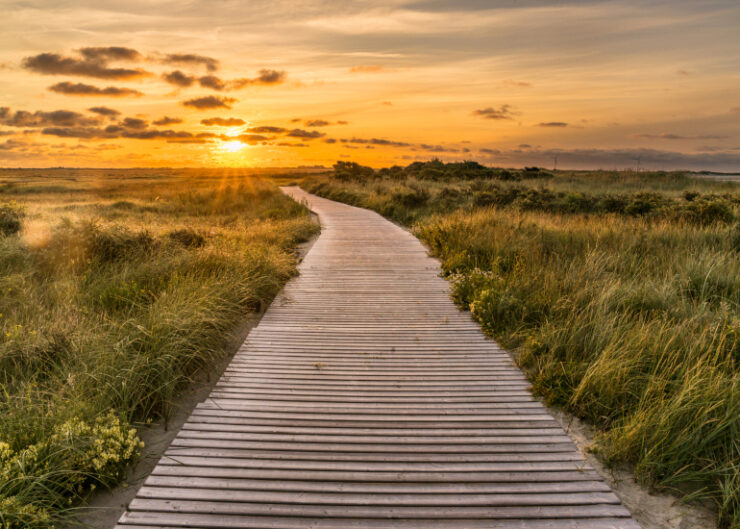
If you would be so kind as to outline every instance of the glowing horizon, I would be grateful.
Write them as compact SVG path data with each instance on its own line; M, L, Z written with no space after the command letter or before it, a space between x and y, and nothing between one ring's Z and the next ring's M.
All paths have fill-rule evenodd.
M268 166L329 165L337 160L352 160L377 167L430 159L471 160L502 166L540 165L567 168L643 168L740 171L740 37L736 31L740 8L736 1L584 1L386 0L368 5L362 2L158 2L80 2L70 5L41 0L6 6L1 28L0 167L84 166L109 167L154 166Z

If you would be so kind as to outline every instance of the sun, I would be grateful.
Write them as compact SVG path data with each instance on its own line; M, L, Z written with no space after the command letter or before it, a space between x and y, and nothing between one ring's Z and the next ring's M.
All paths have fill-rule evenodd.
M224 142L220 145L220 149L229 152L236 152L242 150L246 145L240 141L236 140L232 141L228 141Z

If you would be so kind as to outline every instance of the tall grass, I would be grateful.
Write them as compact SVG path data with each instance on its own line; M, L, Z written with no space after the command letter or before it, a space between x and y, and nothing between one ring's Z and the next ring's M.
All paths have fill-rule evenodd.
M318 230L305 209L280 193L269 181L254 177L221 175L217 178L178 178L175 173L167 182L101 178L83 179L63 190L64 182L55 182L53 193L18 179L12 198L23 208L20 231L0 236L0 452L0 526L11 528L46 528L69 522L70 507L81 503L93 488L116 483L141 449L134 425L168 416L178 394L197 372L208 369L225 352L231 334L247 314L262 309L295 271L294 246Z
M363 181L323 177L306 180L304 187L329 197L372 208L400 222L406 222L440 259L459 307L471 311L484 330L513 351L532 382L536 393L597 426L596 450L608 463L631 462L639 479L691 499L711 499L717 503L722 527L740 527L740 228L737 222L739 195L727 189L726 184L696 183L680 175L668 183L664 174L635 175L592 174L590 188L580 175L556 174L545 181L520 181L516 186L555 196L568 197L567 180L577 177L581 200L590 205L588 214L566 208L556 199L534 207L518 199L497 205L476 206L476 189L490 188L490 180L427 182L411 177L402 182L407 190L425 198L414 202L398 192L398 180L376 177ZM641 200L648 188L657 206L648 211L601 210L596 197L620 195L628 203ZM688 205L703 201L711 207L713 201L722 202L721 208L708 216L684 214Z

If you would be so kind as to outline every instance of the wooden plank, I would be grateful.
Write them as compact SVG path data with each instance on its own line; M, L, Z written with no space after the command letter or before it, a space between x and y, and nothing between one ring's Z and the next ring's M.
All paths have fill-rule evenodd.
M322 427L305 427L289 425L280 427L256 425L246 425L185 423L181 432L195 431L214 432L275 434L347 435L368 437L385 436L408 436L461 437L468 438L500 435L513 436L532 436L554 434L562 435L562 429L554 425L548 428L470 428L466 429L454 428L449 429L435 428L388 428L384 429L368 428L336 427L332 428Z
M473 519L462 520L416 519L350 519L319 517L306 517L219 515L157 512L125 512L116 529L129 529L134 526L140 529L178 529L189 528L212 529L408 529L595 529L641 529L632 519L619 517L577 518L552 520L512 519L507 520Z
M609 486L600 481L544 482L512 483L408 483L345 482L338 485L336 482L324 481L259 480L241 479L184 477L152 475L147 480L145 485L155 487L171 487L240 490L271 490L294 491L375 493L394 494L398 493L435 494L456 494L491 493L504 494L551 493L610 492Z
M446 472L369 472L320 470L270 469L254 469L211 465L211 460L203 461L206 466L197 466L189 464L166 464L173 459L166 455L151 473L157 475L259 479L347 482L422 482L440 483L451 482L455 483L466 482L512 483L531 482L561 482L602 480L596 472L591 470L523 472L504 471L499 473L474 471Z
M277 450L341 452L377 452L382 453L389 450L393 450L397 453L415 453L422 452L445 453L488 453L547 452L573 450L576 449L568 437L567 442L551 443L546 442L522 444L517 443L480 445L476 444L433 445L411 444L395 444L317 443L290 441L286 442L251 442L240 440L229 440L217 439L211 440L197 439L186 439L179 437L172 441L173 446L182 446L222 448L237 448L267 450Z
M258 529L640 529L543 405L532 398L528 382L507 353L481 333L469 314L459 312L449 299L450 286L440 277L438 265L413 236L374 213L327 201L291 188L290 195L307 199L322 221L322 233L300 265L300 276L288 283L234 357L208 398L197 406L119 521L119 529L229 528Z
M324 492L289 491L285 492L265 491L258 488L245 490L200 488L194 487L164 487L148 484L139 489L138 498L200 501L282 504L341 505L358 506L444 506L464 507L477 506L548 506L571 505L596 505L619 504L617 497L612 492L585 492L545 493L529 491L525 494L489 493L444 494L436 493L402 493L384 494L380 493Z
M173 500L148 499L137 496L129 505L129 511L145 511L214 514L236 514L242 516L300 516L358 518L387 518L466 519L473 518L502 519L531 518L535 519L564 518L623 517L630 515L622 505L603 504L599 505L584 504L576 506L535 506L456 507L452 508L445 506L403 507L342 505L342 506L306 504L302 505L217 501Z
M499 462L573 461L583 462L583 456L573 450L540 452L505 452L481 454L477 453L439 453L427 451L411 453L381 452L363 452L341 453L303 450L287 451L259 449L201 447L197 446L179 445L177 441L173 442L164 454L179 462L182 456L225 458L267 459L278 460L329 461L377 462L408 462L453 463L461 462L474 463Z

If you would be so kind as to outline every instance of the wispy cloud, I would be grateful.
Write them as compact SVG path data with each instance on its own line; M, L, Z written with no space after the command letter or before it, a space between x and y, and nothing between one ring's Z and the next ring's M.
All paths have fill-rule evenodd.
M514 112L511 106L512 105L504 104L497 108L493 107L489 107L472 111L473 115L492 120L506 120L513 119L514 115Z
M253 85L273 85L282 83L285 79L286 73L282 71L270 70L260 70L259 75L253 78L241 78L230 80L225 80L213 74L198 76L185 73L180 70L176 70L163 74L162 78L168 83L182 88L186 88L192 86L197 82L201 87L219 91L238 90Z
M348 139L344 138L340 140L342 143L357 144L365 144L385 146L394 147L409 147L412 145L410 143L385 139L381 138L368 138L370 139L352 137Z
M20 110L13 113L6 107L0 110L0 124L15 127L41 127L50 126L75 127L93 126L99 123L101 119L86 116L78 112L66 110L28 112Z
M159 60L165 64L185 66L203 66L210 72L218 70L220 66L220 62L215 58L189 53L175 53L171 54L168 54Z
M230 109L234 103L235 103L239 100L230 97L208 96L194 98L182 102L182 105L200 110L204 110L218 108L223 108Z
M104 63L111 61L126 61L130 62L142 60L143 55L134 49L123 47L111 46L105 47L90 47L80 48L79 53L88 60Z
M209 126L221 126L226 127L241 126L246 124L246 122L239 118L230 118L214 117L212 118L202 119L201 124Z
M75 96L94 96L117 97L139 97L145 95L137 90L126 88L109 86L104 88L97 87L92 85L81 83L74 83L66 81L49 86L48 90L58 93Z
M185 73L179 70L175 70L170 72L162 74L162 78L168 83L176 86L183 87L188 87L194 84L196 80L196 77Z
M287 136L292 137L308 140L320 138L326 135L318 131L308 131L301 129L294 129L287 132Z
M80 51L83 57L70 57L55 53L43 53L23 59L22 66L26 69L38 73L48 75L72 75L117 80L128 80L144 78L152 74L140 68L132 68L110 67L109 62L113 60L124 60L129 61L139 57L138 52L124 48L84 48Z
M214 75L206 75L208 76L203 76L198 79L200 86L204 88L208 88L219 91L223 90L227 87L227 83L218 77Z
M652 133L633 134L634 138L652 139L675 140L713 140L726 138L726 136L714 135L682 135L670 133L650 134Z
M98 106L94 107L88 108L88 111L92 112L105 117L113 119L120 115L122 113L115 109L103 106Z
M271 133L275 134L284 133L288 131L288 129L282 127L270 126L259 126L255 127L251 127L247 130L250 132L257 133Z
M241 78L232 80L227 83L228 88L232 90L236 90L253 85L274 85L283 83L285 80L287 75L285 71L274 70L270 69L263 69L259 71L257 76L252 78Z
M263 135L253 134L243 134L236 137L236 139L244 143L251 144L255 144L271 139ZM229 137L222 138L228 140L232 140L235 138Z
M180 118L165 116L161 118L153 121L152 124L156 126L165 126L175 124L179 124L184 121Z

